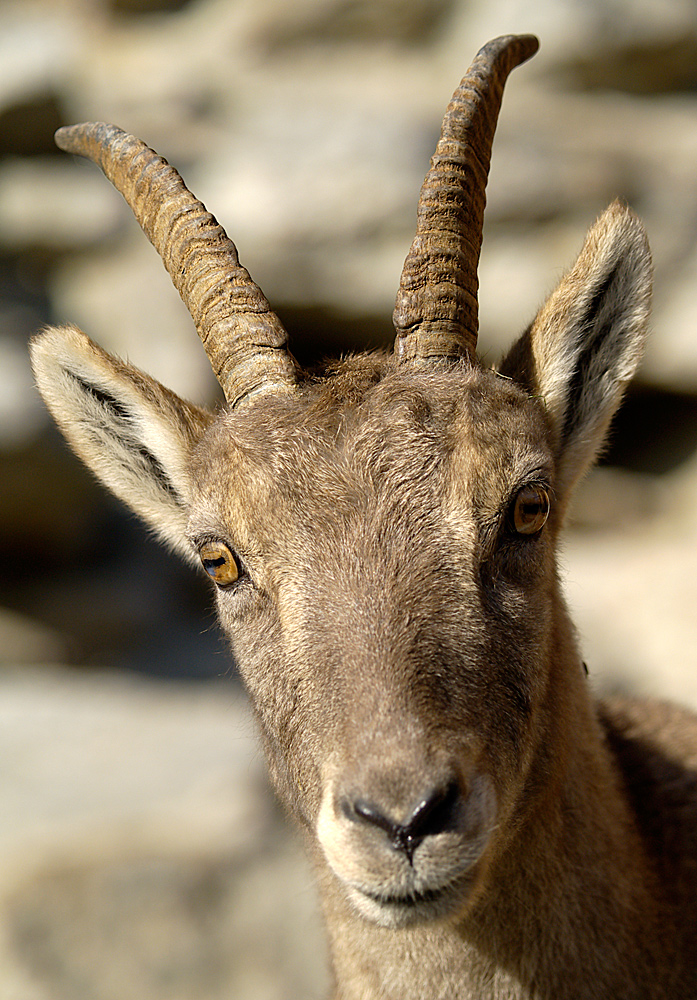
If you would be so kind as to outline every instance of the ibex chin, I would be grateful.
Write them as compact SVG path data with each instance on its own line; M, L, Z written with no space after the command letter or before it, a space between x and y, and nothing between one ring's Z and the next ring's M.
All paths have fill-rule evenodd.
M303 374L286 347L286 333L224 232L163 158L111 124L83 124L58 131L59 147L92 158L126 198L187 305L228 403L216 415L189 403L141 372L107 354L74 327L46 330L32 345L38 387L70 443L83 460L172 547L204 568L215 586L219 616L252 699L277 792L306 834L328 930L337 999L439 1000L500 998L658 1000L697 997L697 717L663 704L633 701L598 704L591 695L558 578L554 550L574 486L592 462L642 353L650 302L651 260L643 226L627 207L614 202L591 228L578 259L496 371L477 363L477 271L491 146L506 76L538 49L534 36L506 36L484 46L453 96L419 201L417 233L404 265L395 307L395 350L329 363L322 376Z

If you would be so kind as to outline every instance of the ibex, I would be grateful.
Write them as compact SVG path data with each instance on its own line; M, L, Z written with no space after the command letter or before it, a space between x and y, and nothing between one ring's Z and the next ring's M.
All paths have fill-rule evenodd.
M394 315L396 348L330 363L321 375L302 373L286 346L286 333L220 225L188 191L178 173L143 143L109 124L84 124L58 130L59 147L92 158L125 197L186 302L227 401L218 414L190 404L139 370L108 355L74 327L48 329L31 347L39 389L71 445L96 474L168 543L212 577L220 619L252 699L276 789L304 831L318 880L338 1000L566 1000L674 1000L697 996L697 717L648 700L599 703L592 697L558 578L554 551L573 489L594 459L642 352L650 304L651 260L643 226L627 207L614 202L593 225L575 264L495 371L477 362L477 272L491 146L506 76L538 49L533 36L505 36L484 46L453 96L419 201L417 231L402 272Z

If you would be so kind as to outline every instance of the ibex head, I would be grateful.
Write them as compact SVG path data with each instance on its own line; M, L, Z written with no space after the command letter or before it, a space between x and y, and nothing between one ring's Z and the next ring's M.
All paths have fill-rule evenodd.
M39 389L72 446L99 477L175 549L200 563L215 583L219 613L257 713L274 779L280 793L311 834L330 905L389 927L472 911L512 842L523 834L534 801L571 766L561 731L575 716L589 716L582 669L555 576L555 542L573 485L593 460L641 354L650 299L650 256L642 226L627 208L614 203L592 227L579 258L496 372L477 363L477 268L491 146L506 76L538 48L535 38L508 36L485 45L453 96L419 203L417 232L402 273L395 312L396 350L329 364L324 378L306 377L286 349L286 334L221 228L162 158L112 125L90 124L59 130L60 147L92 158L125 196L188 306L229 405L216 415L183 401L151 378L105 353L76 328L50 329L33 342L33 357Z

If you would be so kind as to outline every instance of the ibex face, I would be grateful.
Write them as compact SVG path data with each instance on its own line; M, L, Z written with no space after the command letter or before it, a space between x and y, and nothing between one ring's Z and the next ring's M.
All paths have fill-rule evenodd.
M602 444L606 428L641 354L650 294L650 258L642 226L627 209L613 204L592 228L577 262L495 374L476 362L476 275L489 153L506 75L537 48L534 38L498 38L483 49L454 95L421 197L416 236L403 271L395 314L395 353L362 357L328 368L323 379L304 378L285 348L285 333L222 230L168 165L138 141L111 126L83 125L58 133L62 147L93 157L126 196L188 305L230 406L217 417L182 401L152 379L108 356L76 329L49 330L33 344L38 387L72 445L99 476L177 550L201 563L217 585L218 610L258 714L272 771L280 793L313 836L318 863L347 903L368 919L389 927L470 911L508 845L524 829L536 800L562 781L567 758L561 732L588 697L556 580L554 545L571 490Z
M348 364L342 376L350 396L342 398L334 384L233 412L215 423L195 452L189 535L196 550L234 551L239 577L218 590L219 613L260 716L275 777L287 801L316 834L330 864L363 912L384 923L395 923L462 905L482 873L491 830L502 823L525 779L548 678L554 591L552 545L556 515L542 529L553 488L554 462L542 408L508 380L465 363L440 371L406 372L391 359Z

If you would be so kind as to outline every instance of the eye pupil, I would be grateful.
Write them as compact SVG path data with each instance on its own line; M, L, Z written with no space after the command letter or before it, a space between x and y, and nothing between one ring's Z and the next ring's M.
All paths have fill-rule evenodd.
M203 545L199 552L203 568L219 587L227 587L234 583L238 580L240 573L238 561L231 549L224 542L211 542Z
M522 488L517 495L513 510L513 525L518 534L531 535L538 533L544 525L549 515L550 509L550 499L546 489L537 485L530 485Z
M204 564L207 570L213 572L215 568L224 565L225 561L224 557L220 557L216 559L207 559L203 560Z

